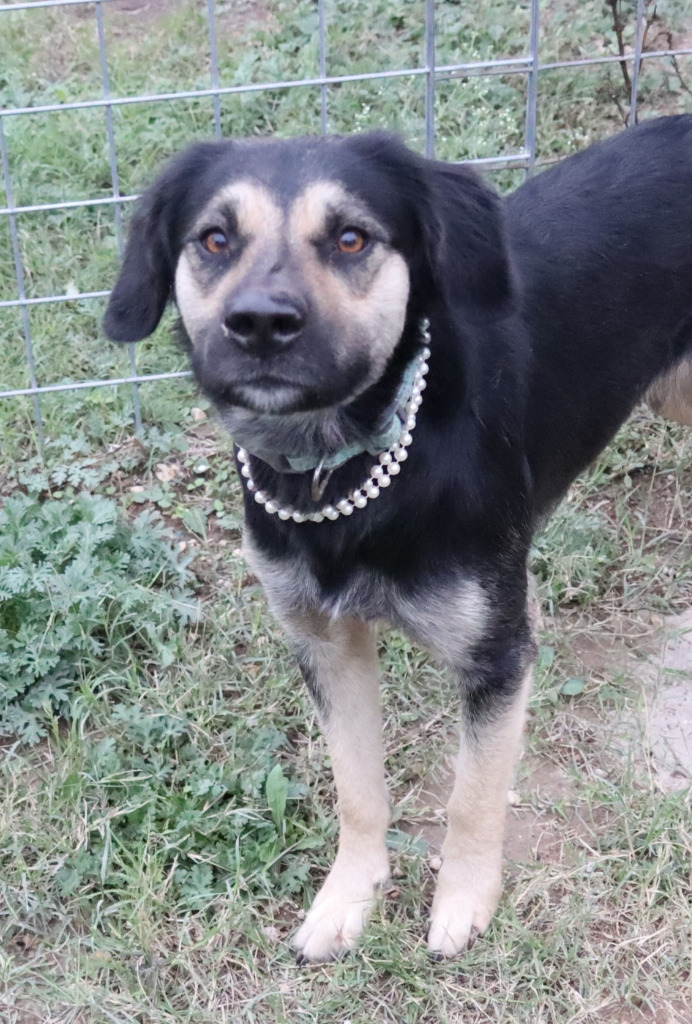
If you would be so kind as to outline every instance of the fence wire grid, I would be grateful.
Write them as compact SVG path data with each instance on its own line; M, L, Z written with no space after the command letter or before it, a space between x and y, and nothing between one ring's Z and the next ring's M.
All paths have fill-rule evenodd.
M145 91L126 95L113 88L104 10L109 7L128 10L134 0L28 0L16 3L0 3L0 42L10 17L24 11L34 18L48 8L64 17L77 7L82 17L93 19L100 74L100 95L90 98L57 97L54 88L46 90L47 103L35 92L25 104L6 102L0 66L0 156L3 170L0 186L0 247L6 238L12 253L6 265L13 268L13 281L0 282L0 311L18 310L27 386L3 387L0 396L5 402L27 396L32 402L38 445L44 442L43 395L107 387L131 386L134 423L139 433L143 421L139 389L144 383L190 376L187 370L147 372L139 367L134 345L129 346L129 373L98 378L86 374L84 379L44 380L37 365L32 308L95 302L98 319L112 279L103 274L103 288L82 291L70 284L53 294L31 294L27 282L31 275L25 247L20 241L20 224L28 218L77 210L107 208L113 211L117 249L121 255L125 240L124 213L137 196L121 186L117 111L137 105L162 105L184 100L210 100L212 109L207 134L222 137L222 100L254 94L269 96L285 90L318 90L319 98L311 131L325 133L331 130L330 104L334 91L347 84L420 80L423 91L422 149L427 156L435 156L438 114L436 102L441 83L481 76L521 76L524 80L523 145L508 151L466 160L490 171L509 167L530 175L537 164L537 119L543 76L569 69L612 65L627 85L625 100L620 105L621 122L634 123L637 119L642 71L649 61L666 62L678 71L677 60L692 54L685 36L654 32L654 44L662 39L668 45L648 47L645 40L657 13L650 0L636 0L624 5L632 30L626 39L621 3L601 4L613 14L612 53L601 47L599 53L570 55L569 59L541 60L541 23L549 6L537 0L521 4L526 16L525 52L507 57L478 58L469 46L470 59L453 62L438 60L436 29L441 7L462 9L465 5L447 0L420 0L416 11L420 22L422 61L417 65L364 72L331 74L329 0L313 0L317 11L317 74L311 77L256 81L227 80L220 59L227 39L219 30L219 15L228 16L229 0L195 0L195 10L204 9L208 34L208 83L170 91ZM12 153L15 122L22 118L44 119L39 124L69 112L99 112L110 177L106 194L46 202L17 200ZM247 9L248 0L235 0L239 15ZM174 151L162 149L158 156L159 163ZM41 258L40 237L36 242L36 260ZM459 49L463 53L464 39L460 28Z

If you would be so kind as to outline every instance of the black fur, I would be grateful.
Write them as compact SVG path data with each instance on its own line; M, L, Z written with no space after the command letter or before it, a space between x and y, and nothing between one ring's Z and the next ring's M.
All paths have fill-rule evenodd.
M649 122L593 147L532 179L502 202L470 169L421 159L393 138L379 133L343 139L200 143L174 160L141 202L132 227L124 264L105 317L106 334L118 341L136 340L152 332L172 291L176 261L193 216L227 177L243 175L270 182L279 163L286 192L300 176L335 178L362 197L390 226L394 245L406 256L413 281L405 331L386 376L348 411L361 431L368 429L391 398L404 366L416 348L418 318L429 316L433 341L428 384L408 462L390 489L360 512L332 523L298 525L271 518L246 494L247 520L259 547L274 559L305 554L326 594L337 597L357 569L375 570L406 588L460 566L498 592L498 629L523 632L524 564L532 532L559 500L572 480L602 449L652 381L692 349L692 117L682 116ZM258 463L254 475L279 501L309 508L309 476L280 476ZM361 456L333 474L324 500L341 496L362 479L371 457Z
M264 183L278 195L291 196L305 180L334 179L361 198L387 227L392 244L408 264L412 285L401 339L382 378L349 405L336 411L341 440L349 441L372 428L394 395L404 368L419 347L419 319L428 316L432 339L429 375L408 459L390 487L362 510L333 522L295 524L270 516L245 492L246 521L254 547L274 566L302 566L316 582L320 606L367 618L388 617L416 637L416 620L399 621L384 596L388 591L416 596L464 577L479 583L491 609L482 636L457 670L472 728L479 731L513 699L533 653L527 614L526 569L531 537L579 472L595 458L654 380L692 353L692 115L646 122L540 173L503 201L470 169L422 159L389 135L375 134L349 138L196 145L172 163L141 202L105 322L106 333L118 342L138 339L152 332L172 291L175 265L195 214L225 181L244 176ZM311 474L283 475L255 459L252 469L257 483L281 503L309 511ZM321 427L319 410L311 417L272 422L272 445L283 430L289 447L304 437L306 450L334 446ZM337 500L362 482L373 460L363 454L333 473L323 501ZM325 716L329 706L308 660L301 658L303 673ZM213 382L199 380L215 398Z

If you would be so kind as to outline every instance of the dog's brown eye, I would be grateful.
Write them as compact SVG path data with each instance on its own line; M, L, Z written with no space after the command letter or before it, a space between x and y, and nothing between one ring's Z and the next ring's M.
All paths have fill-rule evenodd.
M366 244L367 240L367 235L359 229L353 228L347 228L340 235L337 242L337 246L342 253L349 254L356 254L362 251Z
M201 242L208 252L214 255L219 255L224 253L228 250L229 242L225 233L219 229L215 228L205 233L201 238Z

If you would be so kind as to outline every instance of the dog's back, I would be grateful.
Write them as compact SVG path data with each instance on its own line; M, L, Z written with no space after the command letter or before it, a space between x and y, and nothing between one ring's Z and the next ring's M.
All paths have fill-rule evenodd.
M520 285L521 314L532 339L533 359L528 402L527 443L540 509L560 495L578 467L586 466L605 444L654 378L673 369L654 390L654 406L683 420L692 420L692 371L684 361L686 352L692 356L692 115L653 120L595 146L534 177L505 201L509 242Z

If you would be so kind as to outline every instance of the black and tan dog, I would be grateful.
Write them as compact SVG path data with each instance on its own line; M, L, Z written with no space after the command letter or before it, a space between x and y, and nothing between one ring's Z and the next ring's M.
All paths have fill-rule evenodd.
M270 605L295 641L298 661L326 732L338 796L341 828L337 859L294 941L305 960L324 960L354 946L389 870L385 838L390 813L384 775L374 624L381 620L403 629L456 673L464 714L457 776L448 807L449 823L427 939L432 953L451 957L486 929L499 900L506 797L521 740L534 651L527 614L527 557L533 532L655 381L657 406L692 422L692 117L672 117L647 123L562 162L501 201L470 169L422 159L389 135L197 144L173 161L140 202L104 323L114 341L137 341L153 332L169 299L176 301L197 379L236 441L245 488L246 548L266 590Z

